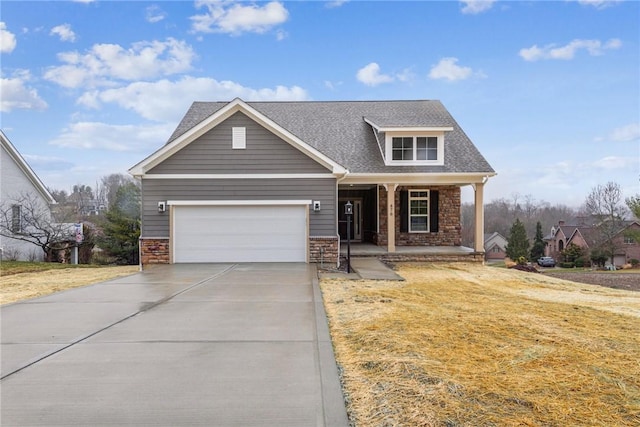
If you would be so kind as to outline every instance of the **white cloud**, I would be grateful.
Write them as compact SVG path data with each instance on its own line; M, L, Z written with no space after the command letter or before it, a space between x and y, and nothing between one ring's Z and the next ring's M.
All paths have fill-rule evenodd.
M486 11L492 8L496 0L463 0L459 2L465 6L461 9L462 13L467 14L478 14Z
M0 112L10 112L15 109L39 110L43 110L48 107L47 103L38 95L37 90L26 85L30 78L30 73L24 69L15 73L14 77L8 78L0 78L0 92L2 95L0 98Z
M328 8L335 8L340 7L349 1L350 0L332 0L334 1L329 1L325 2L325 7Z
M0 22L0 53L8 53L12 52L15 48L17 44L16 38L14 34L7 30L5 22Z
M31 167L40 171L43 170L49 171L60 170L68 170L74 166L72 162L71 162L66 159L58 157L51 157L27 154L23 154L23 156L27 161Z
M76 39L76 35L71 28L70 24L65 23L52 28L49 35L58 35L61 41L67 41L74 42Z
M430 79L442 79L450 81L464 80L470 78L473 74L473 70L469 67L464 67L457 65L458 59L453 57L446 57L448 58L443 58L435 65L431 69L429 75Z
M628 157L608 156L597 160L598 161L593 162L593 166L599 169L620 171L618 170L626 168L637 165L637 157L636 159Z
M161 80L153 83L145 82L135 82L125 87L105 90L88 92L78 99L78 103L91 108L99 108L102 103L114 103L123 108L134 111L146 119L157 121L177 121L193 100L208 101L226 101L239 97L247 101L297 101L309 99L306 91L298 86L253 89L231 81L220 81L210 78L185 77L177 81Z
M196 8L204 7L208 10L206 14L192 16L192 30L196 32L211 33L225 33L236 35L247 32L262 34L274 27L288 21L289 11L279 1L272 1L263 5L241 3L234 0L197 0Z
M165 19L167 15L167 13L161 9L158 5L150 5L145 10L145 18L148 22L152 23L156 23L161 21Z
M96 149L121 152L142 150L157 146L158 142L166 140L175 126L174 124L134 125L115 125L98 122L78 122L70 124L61 134L49 143L61 147L83 149Z
M605 8L621 2L623 0L577 0L578 3L585 6L592 6L598 9L603 9Z
M358 70L356 76L357 80L366 85L371 86L376 86L383 83L389 83L394 81L394 77L389 75L383 74L380 73L380 67L377 63L373 62L369 64Z
M608 138L609 140L619 142L628 142L635 141L640 139L640 123L633 123L628 125L617 128L612 131Z
M576 39L564 46L556 47L556 44L550 44L541 48L536 45L529 48L524 48L519 51L519 55L525 60L530 62L546 59L568 60L573 59L576 53L580 50L586 50L592 56L602 55L605 50L619 49L623 43L618 39L611 39L604 43L599 40L592 40Z
M75 51L62 53L57 56L65 65L50 68L44 73L44 78L65 87L74 88L87 85L93 87L97 86L112 85L114 79L129 81L168 75L179 73L190 70L192 62L196 56L192 48L187 43L169 37L166 41L146 41L134 43L131 48L126 49L116 44L96 44L86 54L81 54Z

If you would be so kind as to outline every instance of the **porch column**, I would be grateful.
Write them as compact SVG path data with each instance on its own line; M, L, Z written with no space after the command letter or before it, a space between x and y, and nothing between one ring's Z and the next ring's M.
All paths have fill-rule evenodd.
M384 184L384 186L387 191L387 251L391 253L395 252L395 208L394 210L395 202L395 191L399 184Z
M474 185L475 195L475 229L474 248L476 252L484 252L484 216L483 195L483 191L484 183L478 183Z

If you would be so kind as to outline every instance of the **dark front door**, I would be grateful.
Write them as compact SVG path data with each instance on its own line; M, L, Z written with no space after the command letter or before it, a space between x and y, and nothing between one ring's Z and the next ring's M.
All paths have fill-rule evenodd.
M351 200L339 200L338 205L338 217L339 233L341 241L347 241L347 216L345 213L345 204L349 201L353 204L353 214L351 215L350 232L351 236L350 237L351 241L362 242L362 199L353 199Z

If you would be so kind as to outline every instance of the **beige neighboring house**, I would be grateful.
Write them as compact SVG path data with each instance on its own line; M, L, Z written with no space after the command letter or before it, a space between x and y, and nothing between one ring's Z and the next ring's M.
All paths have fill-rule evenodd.
M23 206L19 203L27 194L33 197L34 201L41 205L43 214L51 216L51 205L56 203L53 197L39 178L2 131L0 131L1 148L0 159L0 203L10 216L11 229L18 235L23 229ZM31 260L40 261L44 260L44 254L41 248L34 244L5 236L0 236L0 252L3 259Z
M484 240L485 258L487 261L492 260L503 260L506 256L507 239L498 232L488 233L484 235Z

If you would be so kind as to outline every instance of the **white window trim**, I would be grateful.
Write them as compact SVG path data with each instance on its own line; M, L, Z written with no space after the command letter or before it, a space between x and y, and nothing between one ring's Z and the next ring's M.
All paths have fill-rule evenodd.
M385 135L385 164L391 166L404 166L427 165L444 165L444 132L412 132L405 131L401 132L387 132ZM393 160L392 139L395 137L413 137L414 160ZM437 137L437 160L415 160L416 157L417 137Z
M430 209L431 197L430 190L426 189L412 189L408 191L408 213L407 211L408 219L408 232L410 233L419 234L430 233L430 218L431 214ZM411 211L411 200L425 200L425 198L421 197L412 197L413 192L424 192L428 193L426 198L427 202L426 226L426 230L418 230L416 231L412 230L412 224L411 220L412 216ZM417 216L424 217L424 215L414 215Z
M246 127L232 127L232 149L246 149Z

